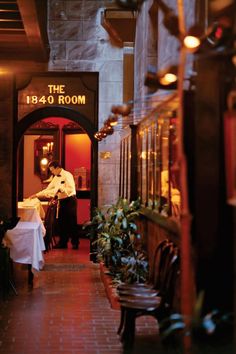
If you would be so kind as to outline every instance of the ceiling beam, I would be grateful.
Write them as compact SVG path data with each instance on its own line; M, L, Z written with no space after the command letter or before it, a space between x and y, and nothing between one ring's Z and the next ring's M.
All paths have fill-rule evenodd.
M101 14L101 23L108 33L112 39L116 42L118 46L122 47L125 42L134 42L135 40L136 17L136 12L134 11L123 10L113 9L105 9Z
M49 46L47 36L47 0L17 0L18 5L21 16L28 41L29 46L33 54L36 61L44 62L48 62L49 58Z

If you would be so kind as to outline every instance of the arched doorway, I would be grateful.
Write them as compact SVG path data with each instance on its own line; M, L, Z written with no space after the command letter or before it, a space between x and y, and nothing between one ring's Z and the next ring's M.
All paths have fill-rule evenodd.
M89 120L85 116L80 113L69 108L61 107L46 107L44 108L37 109L24 117L17 123L16 128L15 134L16 148L16 159L15 164L17 173L16 174L16 185L19 178L19 172L18 151L23 137L26 131L35 123L47 118L54 117L63 118L77 123L88 136L91 142L91 159L90 163L91 167L90 179L91 189L90 196L91 204L91 211L97 204L97 171L98 167L97 154L97 142L94 138L94 134L96 130ZM16 193L16 197L15 204L18 199L18 193Z

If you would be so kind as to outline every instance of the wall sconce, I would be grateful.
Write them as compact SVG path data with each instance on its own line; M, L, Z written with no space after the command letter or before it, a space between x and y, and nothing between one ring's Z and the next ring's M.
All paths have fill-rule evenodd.
M177 88L177 73L178 67L173 65L168 68L165 69L158 72L153 68L149 67L149 69L145 77L145 79L144 84L154 90L161 89L172 90Z
M117 5L123 8L124 8L132 10L138 10L140 9L142 5L146 0L116 0Z
M197 25L191 27L188 32L185 36L183 40L183 44L185 47L187 49L194 52L198 50L201 46L213 48L216 48L222 45L227 46L231 40L232 36L232 27L231 20L227 17L223 17L216 22L215 22L204 31L204 29Z
M166 28L169 32L170 34L178 38L179 38L180 35L179 24L178 16L174 13L173 9L172 9L165 4L162 0L155 0L156 3L163 13L163 23Z
M101 133L100 132L96 132L94 135L95 139L99 141L103 140L102 139Z
M199 26L195 25L185 34L180 32L179 25L179 18L175 13L173 9L166 5L163 0L154 0L155 4L159 7L163 14L163 24L169 32L172 35L179 39L186 49L192 52L194 52L198 50L202 43L207 42L212 48L216 48L222 45L228 46L232 41L232 28L233 26L231 18L232 16L229 11L233 12L235 9L233 0L217 1L211 1L210 6L214 12L220 11L222 12L222 16L218 20L218 22L209 27L206 31L199 30ZM132 10L139 10L145 0L116 0L116 3L121 7ZM228 15L223 15L225 13L226 11Z
M227 45L231 37L232 29L229 19L224 17L220 20L212 25L210 33L207 35L206 39L210 46L215 48L216 47L223 45Z
M114 130L112 126L110 125L105 125L103 129L106 133L108 135L112 135L114 132Z
M48 173L47 168L48 170L48 165L49 161L48 158L44 157L42 159L41 157L40 164L40 170L42 178L45 178L43 177L47 178Z
M104 126L102 129L101 128L99 132L102 138L102 139L106 137L107 135L107 133Z
M125 104L121 105L116 105L112 106L111 111L112 113L124 116L128 116L130 114L132 107L130 104Z
M117 125L118 123L118 115L114 114L115 115L110 115L107 120L106 122L105 120L105 124L109 125L113 127Z
M46 137L42 137L42 136L35 140L34 145L34 170L35 174L39 175L42 181L49 177L48 164L49 162L53 160L54 156L54 146L53 137L48 138Z
M200 26L196 25L195 25L191 27L185 36L183 40L183 43L186 49L193 51L197 50L201 43L202 36L203 32L203 30Z
M179 37L180 33L179 28L178 17L171 8L166 5L162 0L155 0L155 2L161 10L162 11L164 16L163 21L164 26L166 27L170 34L174 36ZM142 5L146 0L116 0L116 3L121 7L132 10L140 10L140 9Z

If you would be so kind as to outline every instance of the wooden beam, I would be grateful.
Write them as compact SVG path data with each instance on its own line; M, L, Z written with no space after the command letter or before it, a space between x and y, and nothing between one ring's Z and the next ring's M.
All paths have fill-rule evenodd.
M47 62L49 58L49 50L46 30L47 26L47 0L17 0L18 5L19 9L22 19L30 48L34 54L35 61L43 61Z
M16 55L12 55L12 59L6 59L6 56L3 58L0 57L0 72L8 72L19 73L38 72L42 72L47 71L47 63L43 62L36 62L33 60L27 60L27 61L18 57L18 60L15 60ZM25 54L22 55L25 57Z
M112 39L116 42L118 46L122 47L124 42L134 42L135 40L136 17L136 12L132 11L124 10L109 9L105 9L101 14L101 24L106 30L109 34Z

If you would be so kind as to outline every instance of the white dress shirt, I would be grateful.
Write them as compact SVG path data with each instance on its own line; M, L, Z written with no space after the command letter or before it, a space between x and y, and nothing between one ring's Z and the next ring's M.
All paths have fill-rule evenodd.
M73 175L69 172L63 169L61 169L59 176L54 176L52 180L46 188L36 194L36 196L40 198L41 197L51 198L56 196L57 195L59 199L63 199L76 195L76 191L74 179Z

